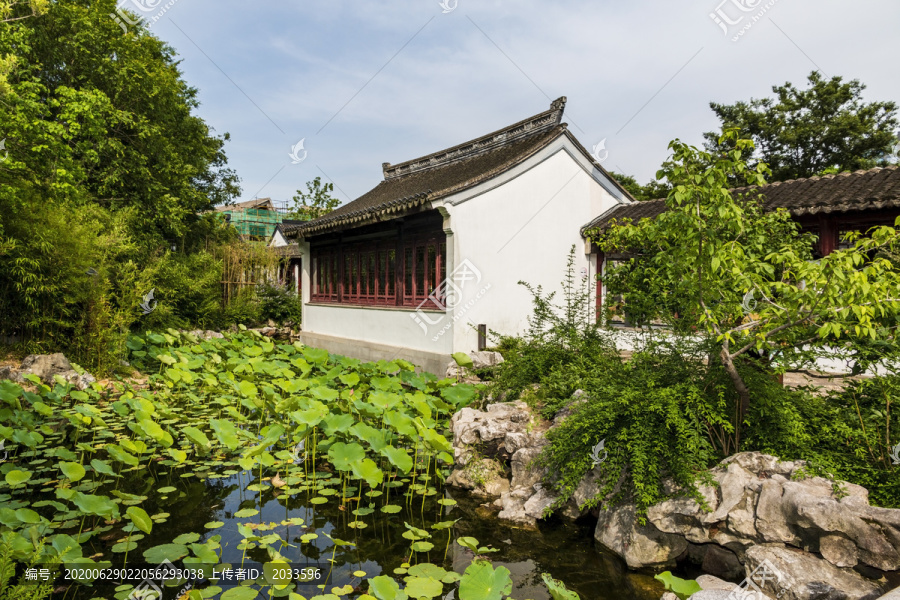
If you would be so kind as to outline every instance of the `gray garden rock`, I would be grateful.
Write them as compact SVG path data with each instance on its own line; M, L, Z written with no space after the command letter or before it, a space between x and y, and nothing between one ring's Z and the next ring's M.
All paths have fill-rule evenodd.
M473 369L482 369L496 366L504 362L504 359L501 353L493 351L476 351L478 352L473 352L469 355L473 362Z
M766 544L750 547L745 554L745 567L749 578L756 581L765 593L773 598L777 596L782 600L875 600L881 596L883 592L879 586L851 569L842 569L825 560L798 549L792 549L780 544ZM772 574L762 583L759 574L764 561Z
M687 549L688 543L683 536L663 533L651 524L640 525L637 520L634 506L624 505L612 509L601 511L595 532L595 539L625 560L629 567L634 568L661 567L673 565L676 558Z
M720 590L731 591L738 587L736 584L725 581L712 575L705 574L696 578L696 581L701 588L706 591L713 590Z
M447 484L470 490L476 495L490 497L497 497L509 491L509 481L505 475L503 467L496 460L484 458L479 460L474 460L462 468L456 469L447 480Z
M21 383L25 381L24 376L30 374L36 375L44 383L52 386L55 382L54 377L58 376L81 391L86 389L97 380L89 373L78 373L62 352L48 355L30 355L25 358L16 373L10 372L10 379Z
M728 458L708 472L714 485L701 487L702 501L677 494L672 481L664 486L671 497L648 509L646 525L639 525L634 505L627 504L600 511L594 537L634 569L669 567L683 556L699 563L709 574L736 579L750 574L767 557L781 562L795 591L783 593L782 600L823 600L840 598L874 600L883 590L855 570L900 571L900 510L870 507L866 488L809 476L803 461L785 461L757 452L744 452ZM506 465L511 477L508 490L499 485L492 489L500 492L498 518L532 527L559 498L541 485L546 472L534 462L548 442L538 420L524 402L492 404L483 411L465 408L451 419L454 451L458 468L473 460L492 458ZM560 508L563 514L573 518L582 514L580 507L597 495L600 469L587 472L569 500ZM461 475L454 474L449 483L466 486ZM586 396L579 395L575 402L586 400ZM750 559L765 551L763 558Z

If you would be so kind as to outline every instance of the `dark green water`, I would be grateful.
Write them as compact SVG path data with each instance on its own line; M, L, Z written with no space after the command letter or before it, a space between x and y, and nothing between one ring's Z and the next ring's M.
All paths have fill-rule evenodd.
M441 506L436 501L443 496L414 497L409 505L399 498L393 500L404 509L394 516L377 511L360 519L368 525L362 530L347 526L355 519L349 509L341 510L336 500L320 505L310 505L308 492L288 497L267 486L262 492L247 491L247 486L258 481L246 472L219 478L182 477L176 471L154 480L146 471L130 474L119 489L148 497L143 506L151 515L168 512L165 522L155 523L152 533L138 542L139 547L129 553L128 565L146 562L140 552L155 545L169 543L180 534L194 532L203 535L201 541L215 534L222 535L223 561L239 565L243 554L237 547L243 538L236 528L239 523L255 522L274 525L259 535L277 534L290 544L279 551L294 563L325 563L332 556L333 544L324 534L355 543L335 551L335 564L324 591L307 584L297 590L307 598L330 591L332 586L353 585L358 591L345 597L353 598L366 589L362 579L352 573L363 570L367 577L393 573L409 556L409 541L401 536L406 530L404 522L429 531L431 523L459 519L451 530L448 549L448 531L433 531L431 552L415 555L413 562L431 562L461 573L472 560L472 553L455 543L456 537L471 536L499 551L488 556L494 565L508 567L514 580L513 599L550 600L541 580L541 573L549 573L580 594L582 600L658 600L664 588L649 575L628 573L620 559L598 548L593 539L593 522L574 524L560 519L541 524L537 530L524 529L496 519L495 513L482 507L482 501L447 488L444 495L458 501L457 506ZM125 536L116 527L92 539L85 555L108 559L121 567L123 555L110 553L112 545ZM113 599L115 584L90 587L80 585L58 593L56 599L88 600L92 598ZM269 559L263 549L248 550L245 559L264 563ZM234 513L247 507L261 510L253 518L234 518ZM179 489L162 498L155 490L168 484ZM301 534L316 533L320 536L311 543L300 543ZM304 519L303 526L278 524L291 517ZM210 521L224 521L225 526L211 531L203 526Z

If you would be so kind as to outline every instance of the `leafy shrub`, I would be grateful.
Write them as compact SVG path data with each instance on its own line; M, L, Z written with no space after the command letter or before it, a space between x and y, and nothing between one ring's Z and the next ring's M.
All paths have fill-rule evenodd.
M261 318L261 313L254 289L249 287L241 289L224 310L224 319L226 323L243 324L252 326L260 322Z
M724 416L724 397L703 379L704 371L668 347L653 346L634 354L628 362L606 361L603 369L592 376L585 374L580 383L587 394L587 401L573 404L573 413L548 432L549 445L538 458L538 464L547 468L552 486L560 495L558 505L564 504L572 495L586 473L594 468L591 449L604 439L608 457L601 463L598 493L587 505L614 504L623 500L633 500L640 515L650 506L667 497L663 480L671 479L678 487L699 500L696 483L703 470L718 460L719 456L709 434L710 426L728 427L728 420Z
M290 321L296 325L301 322L302 306L300 298L287 286L274 285L269 283L265 283L258 286L256 292L259 303L260 318L265 321L271 320L279 324Z
M222 292L222 267L221 260L211 253L202 250L192 254L167 253L150 266L153 271L154 296L157 303L153 312L141 319L140 324L143 329L188 328L211 328L223 325Z

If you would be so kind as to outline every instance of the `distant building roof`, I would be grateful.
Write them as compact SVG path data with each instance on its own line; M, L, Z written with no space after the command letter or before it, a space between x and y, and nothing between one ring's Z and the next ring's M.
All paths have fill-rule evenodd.
M561 122L567 98L563 97L553 102L548 110L481 137L423 157L395 165L383 163L384 180L366 194L322 217L297 226L284 226L283 231L292 237L314 235L347 226L358 226L400 216L405 212L472 187L492 178L529 158L561 136L568 136L595 166L606 173L567 130L567 125Z
M253 209L272 210L277 210L271 198L260 198L228 205L224 205L215 207L215 210L219 212L230 212Z
M890 166L858 171L772 183L762 186L736 188L731 192L739 194L755 191L762 193L766 210L786 209L794 216L841 213L852 211L874 210L886 208L900 208L900 167ZM666 210L665 199L616 206L600 215L582 228L582 234L591 229L606 229L613 219L620 220L628 218L635 222L645 218L653 218Z

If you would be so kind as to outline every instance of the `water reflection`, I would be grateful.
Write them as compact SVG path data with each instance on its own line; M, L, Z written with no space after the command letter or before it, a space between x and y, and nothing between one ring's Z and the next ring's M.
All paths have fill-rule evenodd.
M628 573L620 559L597 548L593 539L593 523L556 520L530 530L500 521L480 505L483 501L452 492L458 505L447 507L437 504L440 495L424 498L417 496L410 501L392 491L392 503L403 506L398 515L381 513L384 497L365 497L342 509L333 495L327 504L312 505L308 502L315 492L305 491L289 497L264 483L256 492L247 487L258 482L250 473L244 472L211 479L181 478L175 472L167 477L128 480L120 489L149 496L147 510L171 513L166 521L155 524L152 534L139 541L139 547L129 555L129 564L144 562L141 552L156 545L168 543L180 534L194 532L202 535L201 541L221 534L222 560L238 567L242 561L263 562L270 560L266 548L258 546L242 551L239 547L245 538L238 532L238 524L254 524L260 537L275 535L288 543L276 548L289 561L303 565L324 564L330 571L327 587L350 585L360 592L366 587L363 579L392 573L410 558L410 540L403 537L407 523L432 533L433 550L413 556L413 562L431 562L462 573L471 562L473 553L455 543L457 537L468 536L499 550L489 556L494 565L509 568L514 582L513 598L551 600L540 576L545 572L560 580L586 600L658 600L664 588L649 575ZM78 600L100 597L114 598L113 586L81 587L66 597ZM450 530L431 530L434 523L460 519ZM108 546L93 549L121 565L122 555L110 554ZM162 497L154 491L164 485L175 485L179 490ZM257 515L247 518L234 517L239 509L260 509ZM307 597L323 592L305 584L296 590ZM371 514L356 517L351 512L358 507L375 509ZM203 526L216 519L226 525L211 531ZM335 547L330 537L350 542L354 545ZM301 536L315 533L317 539L304 541ZM302 525L283 522L298 518L303 520ZM363 528L349 526L353 522L365 524ZM334 567L327 562L334 555ZM363 571L364 578L353 573Z

